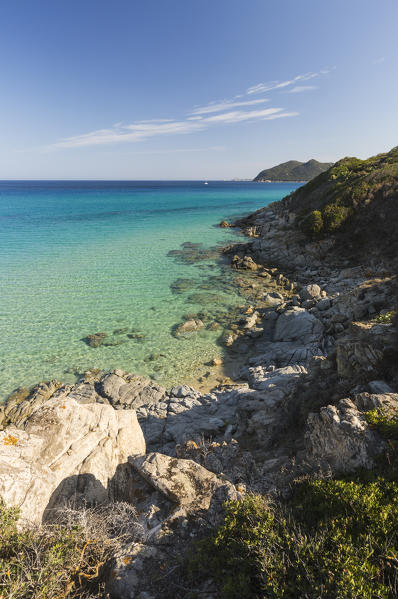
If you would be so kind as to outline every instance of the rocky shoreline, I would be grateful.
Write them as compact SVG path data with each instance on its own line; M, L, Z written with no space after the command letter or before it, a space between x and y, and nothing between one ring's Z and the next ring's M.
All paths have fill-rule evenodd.
M179 574L185 550L223 518L222 502L256 492L278 497L288 496L293 480L303 476L331 476L373 466L386 443L368 423L365 412L378 407L390 412L398 409L398 381L395 368L397 333L391 319L396 281L387 263L352 265L348 259L333 256L331 240L308 242L296 228L287 202L278 202L236 223L252 239L223 248L223 255L231 264L234 283L238 285L246 304L232 312L224 323L223 343L233 360L241 360L239 382L228 381L205 393L184 384L168 390L148 378L116 370L106 373L90 370L77 384L64 386L57 381L41 384L29 392L16 392L0 410L0 495L7 505L19 506L22 520L41 523L65 502L129 502L136 508L142 532L136 541L123 548L104 575L110 595L123 599L185 596ZM190 334L214 322L214 315L194 315L176 328L176 335ZM209 599L217 597L217 582L209 579L196 590Z

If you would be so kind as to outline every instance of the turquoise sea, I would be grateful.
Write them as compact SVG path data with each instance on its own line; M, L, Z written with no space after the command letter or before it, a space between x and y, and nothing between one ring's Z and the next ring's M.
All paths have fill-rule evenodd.
M180 294L173 293L169 286L180 277L193 279L195 284L209 287L207 278L220 272L220 267L211 259L195 264L185 264L167 255L170 250L179 249L184 242L200 243L207 247L237 239L236 232L216 226L220 221L248 213L283 197L299 185L294 183L258 184L247 182L158 182L76 182L2 181L0 185L0 400L21 385L29 386L42 380L57 378L64 382L74 381L77 373L95 367L102 369L118 368L149 375L168 385L197 376L203 371L203 364L222 351L216 343L219 332L203 330L185 341L172 336L172 328L185 314L199 311L203 306L187 301L195 288ZM82 339L95 332L107 332L109 346L89 347ZM223 308L236 304L240 299L232 293L221 292ZM125 333L139 331L135 338L129 338ZM121 329L125 332L114 335L113 331Z

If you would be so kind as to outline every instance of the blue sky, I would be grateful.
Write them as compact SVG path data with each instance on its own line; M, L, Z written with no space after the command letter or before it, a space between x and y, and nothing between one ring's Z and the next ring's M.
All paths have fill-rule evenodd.
M291 159L332 161L349 154L364 157L389 149L398 143L398 57L397 44L398 0L112 0L8 0L0 4L0 179L216 179L255 176L260 169Z

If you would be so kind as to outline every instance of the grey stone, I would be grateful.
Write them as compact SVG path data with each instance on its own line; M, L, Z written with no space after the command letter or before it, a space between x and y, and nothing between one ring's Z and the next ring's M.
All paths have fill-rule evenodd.
M376 380L368 383L369 388L371 393L377 394L381 394L392 393L393 391L389 385L384 381L380 380Z
M315 299L320 297L321 291L319 285L315 284L309 284L301 289L299 294L302 301Z
M310 414L307 421L307 428L305 437L307 450L306 459L310 461L327 465L335 473L350 472L360 467L369 468L374 467L375 457L385 450L386 444L377 432L370 428L361 407L364 403L363 399L356 400L343 399L335 406L331 405L321 408L319 414ZM390 396L387 401L389 408L394 399ZM398 401L396 400L395 407L398 407ZM383 399L379 402L383 405Z
M238 497L232 484L221 480L214 474L210 472L192 460L179 459L153 452L144 457L130 458L130 463L153 487L162 493L170 500L181 505L191 506L195 509L208 509L213 495L219 487L225 487L231 499Z
M274 335L274 341L297 341L305 344L318 341L322 338L324 329L322 323L315 317L302 308L296 307L292 307L280 315L276 323Z

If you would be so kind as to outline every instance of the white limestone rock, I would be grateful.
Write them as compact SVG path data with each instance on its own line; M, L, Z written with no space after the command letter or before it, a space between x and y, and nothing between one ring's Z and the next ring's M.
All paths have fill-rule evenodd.
M11 426L0 432L0 495L7 505L20 507L22 519L32 522L41 522L47 509L75 495L78 489L88 502L105 501L111 498L117 478L117 469L127 464L128 456L145 454L145 441L134 411L116 411L112 407L101 404L81 404L72 399L59 398L50 400L35 411L25 424L24 431Z

